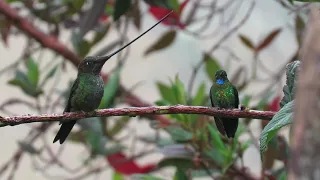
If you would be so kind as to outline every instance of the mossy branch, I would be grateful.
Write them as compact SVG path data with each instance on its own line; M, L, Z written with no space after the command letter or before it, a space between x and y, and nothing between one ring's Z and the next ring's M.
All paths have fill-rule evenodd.
M49 122L58 121L65 120L63 121L72 120L93 117L98 117L121 116L145 116L152 115L175 114L197 114L213 116L226 117L230 117L247 118L269 120L274 116L276 112L268 111L247 110L231 109L223 109L207 107L199 106L192 106L177 105L173 106L161 106L139 107L117 108L113 108L97 110L93 112L83 113L85 112L76 112L60 114L54 114L32 115L27 115L7 117L0 117L0 126L6 126L10 125L12 126L20 124L38 122ZM172 124L171 122L168 121L160 123L168 124Z

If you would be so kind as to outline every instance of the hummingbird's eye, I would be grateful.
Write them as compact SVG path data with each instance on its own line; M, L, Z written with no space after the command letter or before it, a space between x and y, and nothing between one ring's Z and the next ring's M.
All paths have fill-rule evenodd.
M89 62L86 62L86 65L89 65Z

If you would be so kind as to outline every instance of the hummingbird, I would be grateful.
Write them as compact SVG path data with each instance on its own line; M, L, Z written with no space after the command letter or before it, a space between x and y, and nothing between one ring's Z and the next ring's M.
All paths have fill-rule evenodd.
M215 76L213 84L210 89L210 99L212 106L212 107L216 107L226 109L231 109L238 108L239 104L239 99L238 92L234 85L228 80L227 73L223 70L218 70L215 74ZM237 130L239 119L237 118L214 117L217 128L222 135L227 135L228 138L234 138L235 134Z
M78 111L87 112L91 112L98 108L104 93L104 82L100 74L102 68L106 61L116 54L124 49L141 37L160 23L174 11L170 11L170 12L151 27L133 40L128 43L119 49L109 55L105 56L96 56L98 57L90 56L83 59L80 63L78 67L78 72L77 77L72 86L66 106L63 112L74 112ZM61 126L53 141L54 144L58 139L61 145L64 142L71 131L77 120L73 120L65 122L60 122Z

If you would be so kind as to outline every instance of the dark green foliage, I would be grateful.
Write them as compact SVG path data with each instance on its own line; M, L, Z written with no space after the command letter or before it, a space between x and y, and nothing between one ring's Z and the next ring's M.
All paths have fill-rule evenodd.
M58 66L56 66L49 70L48 72L41 83L39 83L39 80L41 76L38 65L31 56L25 62L25 66L27 70L26 72L20 71L22 70L17 70L14 79L8 81L9 84L15 86L19 87L24 93L32 97L36 98L43 93L42 87L43 89L43 87L49 79L53 77L57 70Z
M261 158L263 158L262 154L264 153L266 149L268 144L271 140L282 127L287 126L287 125L292 123L293 112L294 104L294 100L296 85L297 77L299 73L300 65L300 61L295 61L291 63L289 63L286 67L286 74L287 78L286 80L286 84L283 89L284 95L284 96L280 103L281 108L279 112L277 112L277 113L263 130L260 137L260 148Z
M116 0L115 3L115 8L113 16L114 21L117 21L120 17L122 15L128 11L132 4L131 5L131 0Z

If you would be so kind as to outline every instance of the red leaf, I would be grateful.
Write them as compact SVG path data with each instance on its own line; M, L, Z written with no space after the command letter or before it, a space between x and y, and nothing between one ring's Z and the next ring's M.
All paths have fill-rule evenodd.
M141 166L137 165L135 161L127 158L123 153L119 152L108 156L106 158L111 166L113 167L115 171L121 174L125 175L129 175L137 173L147 173L149 172L157 166L154 164L152 164L140 167Z
M8 38L11 26L12 25L8 23L7 22L5 26L1 28L0 32L2 39L3 40L5 45L8 46Z
M102 15L101 17L100 15L99 21L104 22L108 20L109 16L107 15Z
M180 6L179 11L180 9L180 15L181 13L189 1L190 0L185 0Z
M277 29L273 31L261 42L260 43L257 47L256 50L257 52L260 51L265 48L269 45L270 45L272 41L276 38L281 31L280 27L279 29Z
M161 23L170 26L168 25L173 25L177 26L181 29L184 29L185 27L180 21L180 15L176 12L174 11L173 13L169 15L170 16L161 22ZM155 6L151 6L149 9L149 11L158 21L170 12L170 10L160 7Z
M267 105L267 110L272 111L279 111L280 109L280 104L281 98L280 96L276 96L271 103Z

